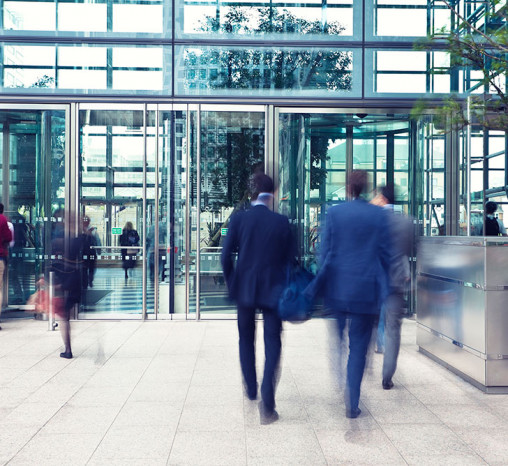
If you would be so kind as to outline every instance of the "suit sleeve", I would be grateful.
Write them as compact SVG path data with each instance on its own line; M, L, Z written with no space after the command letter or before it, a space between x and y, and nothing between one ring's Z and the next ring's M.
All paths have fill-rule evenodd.
M379 245L380 259L381 265L383 269L389 289L391 289L392 285L390 282L390 267L394 260L393 236L389 220L387 213L383 211L382 214L380 224L380 236Z

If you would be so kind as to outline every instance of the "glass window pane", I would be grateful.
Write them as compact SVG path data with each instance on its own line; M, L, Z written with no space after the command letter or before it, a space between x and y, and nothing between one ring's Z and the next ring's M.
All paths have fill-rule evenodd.
M377 77L375 92L382 93L426 93L426 75L404 74L378 74Z
M107 5L103 3L58 3L58 30L63 31L77 31L98 32L107 31Z
M8 30L54 30L56 23L56 10L54 1L49 2L17 1L5 1L3 5L3 10L4 28Z
M162 71L113 71L113 89L130 91L139 90L148 90L159 91L163 90L163 80Z
M377 21L376 28L376 35L381 36L427 36L427 9L410 9L382 8L378 7L376 17Z
M107 75L106 71L90 70L60 70L58 77L58 89L74 89L78 88L85 89L103 89L107 88Z
M51 89L54 88L55 78L55 74L54 70L46 69L27 69L14 67L4 69L4 87L7 88L43 88L42 87Z
M58 47L58 62L60 66L75 66L73 67L98 66L105 67L107 64L107 49L104 47Z
M118 32L163 33L163 9L162 5L144 5L128 4L115 4L113 7L113 31Z
M171 90L171 66L164 66L165 63L171 63L171 47L153 46L117 46L79 44L71 45L66 44L48 45L10 45L4 45L4 88L59 89L70 89L79 92L102 90L121 90L129 94L141 91L161 93Z
M131 68L136 67L162 68L163 64L163 48L151 48L141 47L137 48L131 47L117 47L113 49L113 67L127 67Z
M176 65L176 93L187 95L215 95L219 94L238 95L313 95L317 96L338 95L354 96L360 94L360 80L355 79L357 71L353 74L353 68L361 63L354 61L354 52L328 48L324 50L313 48L302 49L285 47L277 48L256 48L234 47L228 48L212 46L208 47L177 47L176 55L179 59ZM206 78L202 78L205 74L199 71L207 69Z
M326 39L346 39L361 34L361 23L355 24L352 18L361 15L361 2L354 2L350 0L331 0L325 3L320 0L311 0L304 3L297 1L264 1L258 2L254 5L246 1L237 2L205 0L197 4L193 1L185 0L176 0L176 14L177 36L233 36L273 38L301 38L302 35Z

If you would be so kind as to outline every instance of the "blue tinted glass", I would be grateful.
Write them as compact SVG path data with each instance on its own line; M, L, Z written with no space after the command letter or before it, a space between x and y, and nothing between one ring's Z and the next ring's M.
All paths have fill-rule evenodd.
M170 35L171 29L171 10L172 2L161 0L143 0L139 1L131 0L127 2L120 0L112 1L109 9L108 5L109 1L103 0L97 0L90 2L85 0L69 1L19 1L5 0L2 11L4 28L8 30L21 31L43 31L113 33L145 33Z
M267 0L252 2L247 1L209 0L176 0L176 32L178 37L187 36L212 36L251 37L296 38L304 36L309 36L327 38L350 39L356 36L361 38L361 2L350 0L330 0L326 2L311 0L306 2Z
M440 94L454 92L462 92L462 86L459 86L462 71L450 68L449 56L446 52L436 51L398 50L389 49L381 50L367 49L365 63L365 96L371 96L381 94L385 95L406 94L424 94L431 93Z
M355 59L356 51L333 49L275 47L271 48L237 47L190 47L182 46L176 48L176 93L182 95L192 94L207 95L227 94L232 95L309 95L326 96L331 95L358 96L360 91L360 81L356 75L361 72L360 60Z
M26 45L22 44L3 44L3 89L71 90L76 92L113 91L121 91L126 93L141 92L169 92L171 84L171 68L166 62L171 58L170 49L164 51L163 47L87 45L76 46L59 44Z

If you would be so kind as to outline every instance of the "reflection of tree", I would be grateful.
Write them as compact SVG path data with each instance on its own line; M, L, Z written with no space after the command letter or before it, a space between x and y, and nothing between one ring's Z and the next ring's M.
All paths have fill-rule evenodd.
M213 89L310 89L347 90L351 89L351 70L352 58L350 52L338 51L330 48L322 49L311 49L275 48L267 49L243 47L239 48L196 51L190 50L186 56L186 65L195 65L199 62L209 68L211 72L206 85ZM248 10L257 12L259 20L255 28L251 24L252 17L239 7L231 7L223 20L209 16L200 24L203 32L212 32L254 34L306 34L339 35L345 29L337 22L325 23L298 18L285 9L256 8Z
M208 128L208 133L202 133L202 164L203 182L202 208L214 212L220 212L225 208L241 205L248 201L249 183L251 175L263 161L264 145L264 128L259 125L264 121L262 115L246 113L205 113L203 115L203 128ZM208 225L209 235L208 246L217 246L220 239L220 227L227 225L227 220L221 225Z
M314 136L311 136L310 153L310 189L318 189L322 186L325 186L327 174L326 164L328 148L330 140L329 135L318 135Z

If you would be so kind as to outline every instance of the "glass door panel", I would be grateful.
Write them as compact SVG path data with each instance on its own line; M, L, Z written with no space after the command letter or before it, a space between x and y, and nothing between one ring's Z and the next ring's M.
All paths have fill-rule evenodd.
M83 297L79 317L84 318L111 317L120 312L124 318L140 318L143 310L143 292L144 226L146 209L144 203L144 179L146 172L144 165L145 143L143 106L113 107L79 108L79 197L82 234L92 234L95 238L91 245L89 255L84 252Z
M181 316L185 317L187 305L186 282L186 228L188 224L186 198L187 166L187 119L188 113L185 106L170 106L166 108L159 105L158 122L158 193L156 197L156 202L158 206L158 228L154 228L155 224L149 227L147 240L149 283L156 282L158 307L157 318L163 319L168 317L175 318Z
M228 299L220 261L223 240L227 234L228 222L234 212L248 207L249 197L248 183L253 173L264 170L265 138L265 114L263 106L250 110L212 109L208 110L205 106L200 113L200 180L201 180L199 213L199 291L201 316L210 316L218 314L236 314L236 307Z
M408 212L412 194L409 189L410 169L410 124L408 115L389 115L377 114L371 115L310 112L302 113L292 110L280 109L278 115L278 140L279 208L292 222L298 242L300 261L311 270L317 270L320 235L320 228L323 223L326 210L329 206L346 201L346 182L348 173L354 169L363 169L369 172L372 190L387 183L394 183L396 188L396 208ZM366 193L369 200L372 194Z
M4 213L14 226L14 243L9 249L8 270L4 277L4 306L9 305L4 316L22 316L18 310L29 310L25 305L27 299L35 290L36 277L45 272L45 265L51 257L51 244L54 237L64 233L63 223L65 204L66 109L48 110L0 110L0 134L2 199L5 209Z
M360 115L363 117L355 116L352 133L353 141L352 153L353 157L352 169L362 169L368 171L372 190L387 184L395 185L395 209L409 213L409 174L410 158L409 133L410 125L408 115Z

